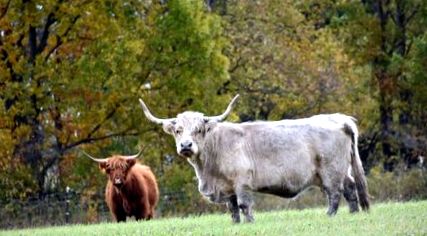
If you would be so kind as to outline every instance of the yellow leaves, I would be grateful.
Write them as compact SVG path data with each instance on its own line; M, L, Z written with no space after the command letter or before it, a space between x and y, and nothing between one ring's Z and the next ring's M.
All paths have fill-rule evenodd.
M355 75L353 58L349 57L344 50L342 44L328 28L315 28L315 22L322 23L325 16L318 17L314 11L323 12L331 2L323 1L318 4L310 4L314 1L296 3L291 1L284 2L272 0L263 2L263 6L255 11L248 11L257 3L249 2L241 2L237 4L230 4L228 10L233 17L227 26L227 34L233 44L229 53L229 58L240 58L238 62L241 67L237 66L231 77L239 89L249 93L247 101L248 113L255 113L263 108L265 101L272 101L276 105L269 116L280 119L284 115L296 115L300 113L310 113L344 111L355 108L354 104L346 102L346 96L352 96L351 87L359 86L361 80L365 82L366 70ZM255 107L254 101L258 102Z
M27 125L21 125L17 127L14 133L14 134L16 137L20 137L21 140L27 140L32 137L29 137L29 135L31 132L31 127Z
M144 52L145 48L145 44L144 40L140 39L136 39L138 40L130 40L126 42L126 46L128 50L132 52L136 55L142 55Z
M74 0L76 1L65 2L67 3L60 4L58 10L56 14L59 15L63 15L76 16L81 14L85 14L90 8L89 4L85 4L84 1L78 0Z
M9 125L10 121L5 121L5 118L2 118L0 121L2 125L0 127L0 141L1 139L0 146L0 172L2 168L2 167L6 166L9 160L13 153L12 154L12 149L11 147L16 144L16 140L12 137L11 133L6 129L7 125Z

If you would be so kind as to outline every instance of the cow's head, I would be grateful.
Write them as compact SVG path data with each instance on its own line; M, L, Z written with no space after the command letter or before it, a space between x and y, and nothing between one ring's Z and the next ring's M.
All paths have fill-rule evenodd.
M136 163L136 158L142 153L142 149L138 154L129 156L115 155L108 158L101 159L95 158L84 152L83 153L88 157L98 163L100 168L108 175L109 179L113 184L116 188L120 189L124 184L126 182L127 174L131 167Z
M176 118L162 119L153 116L143 101L139 99L140 102L145 115L149 120L157 124L161 124L165 132L174 136L176 144L177 152L180 155L189 158L199 155L202 148L203 150L203 140L206 134L215 123L223 121L230 113L239 95L236 95L231 101L224 113L218 116L206 116L201 113L188 111L178 114Z

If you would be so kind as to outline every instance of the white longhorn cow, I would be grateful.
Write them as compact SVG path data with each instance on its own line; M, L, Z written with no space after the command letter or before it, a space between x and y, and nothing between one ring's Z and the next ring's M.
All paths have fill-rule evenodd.
M273 121L260 121L241 123L222 122L230 113L239 95L236 95L222 115L210 117L198 112L188 111L178 114L176 118L162 119L153 116L143 101L139 99L145 116L152 122L162 125L165 132L172 135L175 139L178 154L186 158L193 167L199 182L199 190L201 194L211 201L218 203L226 203L232 214L232 222L240 222L240 208L247 222L253 221L252 208L253 202L250 192L253 191L271 194L287 198L293 197L307 188L314 185L322 188L327 195L329 204L328 215L336 214L342 193L348 202L351 213L359 210L359 202L363 210L369 210L369 204L366 180L357 147L358 133L354 118L343 114L324 114L302 119Z

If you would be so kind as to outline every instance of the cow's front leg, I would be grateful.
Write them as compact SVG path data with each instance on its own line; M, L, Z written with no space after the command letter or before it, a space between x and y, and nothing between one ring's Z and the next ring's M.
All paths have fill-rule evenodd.
M245 222L247 222L249 223L254 221L254 218L252 213L253 201L252 196L249 192L243 191L236 191L237 196L237 200L238 206L242 211L245 217Z
M236 195L232 195L229 199L227 203L227 207L232 214L232 219L233 223L240 223L240 211Z

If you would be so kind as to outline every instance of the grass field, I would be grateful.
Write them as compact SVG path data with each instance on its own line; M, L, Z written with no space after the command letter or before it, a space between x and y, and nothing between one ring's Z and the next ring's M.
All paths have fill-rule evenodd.
M57 236L74 235L156 235L347 235L427 235L427 200L418 202L396 203L385 203L373 205L370 213L348 214L348 207L341 207L336 216L328 217L325 213L326 209L314 209L265 212L255 212L255 223L247 224L232 224L229 214L216 214L197 217L155 219L147 222L109 223L90 225L75 225L45 228L40 228L6 231L0 231L0 235L27 235L32 236L41 235L46 236L53 235Z

